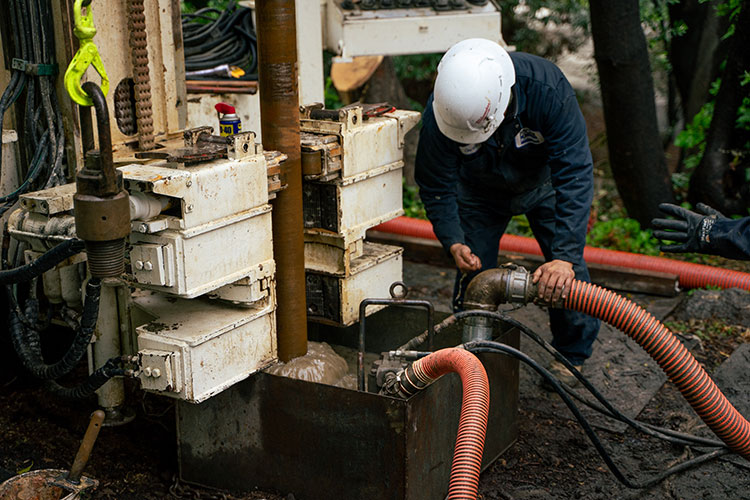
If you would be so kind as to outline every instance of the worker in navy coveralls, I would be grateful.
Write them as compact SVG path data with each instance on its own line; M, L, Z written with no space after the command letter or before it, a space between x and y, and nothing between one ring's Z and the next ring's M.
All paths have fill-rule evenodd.
M593 194L593 167L584 120L571 85L554 64L536 56L522 53L508 53L496 43L481 39L469 39L454 45L441 60L433 94L429 99L424 113L417 154L415 176L428 217L440 242L453 257L458 269L453 298L454 311L461 311L465 288L479 271L497 267L499 241L513 215L525 214L546 261L532 274L541 296L550 301L566 296L573 279L591 281L582 255ZM599 321L581 313L560 309L549 309L554 346L578 369L590 355L599 329ZM549 368L564 381L575 384L576 379L556 360Z

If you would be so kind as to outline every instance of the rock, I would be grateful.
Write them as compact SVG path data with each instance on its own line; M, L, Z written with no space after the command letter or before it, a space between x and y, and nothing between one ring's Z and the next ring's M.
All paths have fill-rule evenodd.
M724 290L696 290L681 303L675 311L674 316L677 320L686 321L693 319L705 320L716 319L730 325L741 325L745 327L750 327L750 292L736 288Z

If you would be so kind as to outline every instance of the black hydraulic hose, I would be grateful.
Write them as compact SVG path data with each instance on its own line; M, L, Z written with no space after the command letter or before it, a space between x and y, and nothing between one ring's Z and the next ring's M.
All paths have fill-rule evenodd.
M39 334L35 329L25 328L16 315L14 310L11 310L10 332L14 347L25 368L34 376L41 379L56 379L70 372L85 354L94 331L98 317L101 283L98 278L91 278L87 284L83 311L79 328L70 347L60 360L52 364L46 364L43 359L41 349Z
M0 284L4 285L29 281L32 279L41 275L66 259L83 251L85 247L83 241L76 239L71 239L63 242L49 250L30 263L13 269L0 271Z
M584 388L598 400L602 406L598 406L584 399L563 383L562 385L572 396L593 409L622 422L639 431L657 438L684 445L697 445L715 447L728 447L722 441L692 435L661 427L649 425L631 418L621 412L616 408L560 353L552 345L531 329L522 323L503 314L489 311L471 310L459 312L455 315L457 319L469 317L483 317L502 321L517 328L523 333L542 347L557 360L566 366L571 373L580 381Z
M558 380L548 371L528 356L514 348L501 343L490 341L473 341L463 345L463 347L473 353L490 352L506 354L522 361L539 373L551 385L571 411L614 476L624 485L629 488L636 489L649 488L659 483L671 475L691 468L724 455L730 454L732 450L721 448L669 468L651 479L640 483L631 481L619 469L603 446L596 433L575 404L565 391Z
M92 373L85 381L78 385L70 388L62 386L58 382L51 380L47 381L46 386L48 390L57 396L68 399L73 399L77 400L84 399L92 395L103 385L112 378L116 376L125 376L125 370L119 367L121 360L120 356L109 359L106 363Z

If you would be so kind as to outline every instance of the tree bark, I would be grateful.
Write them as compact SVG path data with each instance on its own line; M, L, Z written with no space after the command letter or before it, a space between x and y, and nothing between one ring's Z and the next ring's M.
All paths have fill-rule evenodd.
M691 203L703 202L727 214L736 214L747 215L746 211L750 204L750 190L745 179L746 171L750 166L749 150L744 149L750 135L749 131L736 128L737 111L743 100L750 92L750 88L740 86L743 76L750 66L750 4L747 0L742 3L740 12L735 21L735 33L729 40L726 65L722 77L721 87L716 99L712 120L706 139L706 146L703 158L691 177L688 198Z
M629 216L639 221L642 226L649 226L652 218L662 215L658 208L658 203L675 201L661 143L657 122L653 81L646 41L641 25L638 0L590 0L590 6L592 31L596 63L598 68L608 142L610 163L614 179Z
M719 66L727 49L726 44L721 43L721 39L728 26L727 20L717 15L715 9L716 0L705 3L696 0L685 0L669 5L670 24L673 28L677 22L684 22L687 27L687 32L680 36L674 36L671 40L668 56L680 97L685 122L690 122L709 97L709 88L714 79L718 76Z

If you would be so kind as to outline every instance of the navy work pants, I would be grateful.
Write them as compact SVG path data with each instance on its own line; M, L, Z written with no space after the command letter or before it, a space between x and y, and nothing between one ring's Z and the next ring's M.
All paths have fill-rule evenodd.
M492 197L471 192L466 188L459 185L459 214L467 245L481 259L482 270L467 274L458 271L454 288L453 305L454 313L463 309L463 300L466 287L473 277L481 271L497 267L499 241L513 215L525 214L529 222L532 231L547 261L551 260L550 250L555 228L555 195L550 183L547 183L532 191L512 198ZM549 308L550 325L553 338L552 345L575 365L580 365L591 355L593 343L597 336L600 324L599 320L584 314L564 309ZM572 262L576 280L590 282L589 272L581 254ZM580 231L585 232L587 227L581 227Z

